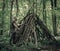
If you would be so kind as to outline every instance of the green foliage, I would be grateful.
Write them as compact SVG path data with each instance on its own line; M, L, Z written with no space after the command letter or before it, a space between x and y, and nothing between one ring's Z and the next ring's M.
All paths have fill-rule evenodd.
M9 34L10 32L10 14L11 4L10 0L5 0L5 6L6 4L4 11L2 11L3 1L4 0L0 0L0 34L1 34L1 30L3 30L3 34L4 35L0 35L0 43L7 43L8 45L10 38ZM35 4L34 3L34 8L33 8L32 4L33 6L33 0L28 1L30 0L18 0L19 10L19 11L17 18L19 23L21 19L22 20L26 15L29 9L31 9L31 13L33 9L34 9L35 14L37 9L37 16L38 14L42 21L43 19L43 6L42 2L44 1L40 0L37 0L37 3L36 0L34 0ZM51 31L51 32L53 36L53 32L52 21L52 15L51 11L52 13L51 4L50 0L46 0L46 12L47 18L46 16L47 21L46 19L47 23L47 26L50 31ZM56 18L57 20L56 19L57 23L57 29L58 31L57 32L59 36L60 32L60 0L57 0L57 6L58 7L54 8L54 12L56 13ZM27 47L31 48L31 47L35 48L35 43L34 45L31 41L29 44L28 42L28 46L24 45L23 45L20 47L13 46L12 49L14 51L21 51L19 50L24 51L28 51L28 48ZM16 5L14 0L13 11L12 12L13 16L16 16ZM48 43L46 44L50 43L46 40L43 42L43 41L40 41L44 43L41 44L43 44ZM1 51L6 51L5 47L4 49L3 47ZM38 42L39 45L37 46L39 47L42 45L40 44L42 43ZM4 12L4 14L1 13ZM2 23L3 20L4 23ZM37 5L36 6L36 4L37 4ZM36 9L36 7L37 7L37 8ZM3 24L4 25L2 25L2 24ZM2 27L3 26L3 29ZM7 46L7 45L6 44L6 46Z

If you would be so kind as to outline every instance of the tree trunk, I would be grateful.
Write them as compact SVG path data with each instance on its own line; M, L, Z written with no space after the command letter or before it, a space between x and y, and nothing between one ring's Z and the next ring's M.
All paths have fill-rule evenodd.
M46 0L43 0L43 20L46 24Z
M58 0L51 0L51 4L52 12L52 16L53 28L53 32L55 36L57 35L57 31L56 22L56 15L54 9L55 9L57 5L56 1Z
M5 0L3 0L2 12L2 28L1 33L3 36L3 32L4 24L4 19L5 7Z
M43 20L45 24L47 24L46 21L46 0L43 0ZM43 35L44 33L43 38L44 39L45 39L44 36L45 38L45 33L43 29Z
M11 28L12 18L12 14L13 4L14 0L11 0L11 5L10 16L10 34L11 32Z
M35 26L34 28L33 32L34 31L35 43L36 47L38 47L37 36L35 29Z
M18 0L16 0L16 8L17 6L16 16L18 16L18 10L19 12L18 4Z

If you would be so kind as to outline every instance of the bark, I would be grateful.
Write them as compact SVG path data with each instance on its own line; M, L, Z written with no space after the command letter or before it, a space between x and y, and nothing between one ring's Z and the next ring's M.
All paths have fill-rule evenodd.
M52 16L53 28L53 32L55 36L57 35L57 31L56 20L56 16L55 11L54 11L57 5L56 1L57 3L57 0L51 0L51 4L52 12Z
M43 0L43 20L46 24L46 0Z
M4 19L5 7L5 0L3 0L2 12L2 28L1 33L3 36L3 32L4 24Z
M13 4L14 0L11 0L11 5L10 16L10 34L11 32L11 28L12 18L12 14Z
M37 39L37 35L35 30L35 26L34 28L33 32L34 31L35 43L36 47L38 47Z
M18 0L16 0L16 8L17 6L16 16L18 16L19 7L18 4Z
M46 38L47 38L49 41L52 40L53 41L56 42L56 40L55 40L54 36L52 36L51 32L49 30L46 25L41 21L41 19L39 19L39 16L33 13L28 14L26 17L22 20L23 22L22 25L20 26L19 34L18 35L19 37L21 37L19 38L21 41L28 41L29 35L31 35L34 38L34 41L37 48L37 36L38 35L37 32L40 32L36 30L37 24L39 26L39 28L41 28L44 31L44 34L42 36L44 36L45 35ZM22 38L20 39L20 38ZM41 37L42 38L42 37ZM18 40L18 39L17 39ZM21 39L22 39L22 40Z
M43 0L43 20L46 25L47 23L46 20L47 22L46 17L46 0ZM44 30L43 29L43 34L45 34ZM46 35L43 35L43 39L44 37Z
M39 19L38 15L37 17L36 23L37 21L37 23L44 32L46 37L50 40L56 41L56 40L52 35L48 28L46 26L41 20L42 19Z

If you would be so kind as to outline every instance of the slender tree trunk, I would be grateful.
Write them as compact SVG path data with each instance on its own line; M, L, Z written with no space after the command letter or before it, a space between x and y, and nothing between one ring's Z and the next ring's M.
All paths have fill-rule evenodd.
M18 16L19 7L18 9L19 6L18 5L18 0L16 0L16 8L17 6L16 16Z
M43 20L46 24L46 0L43 0Z
M34 13L34 2L35 4L34 0L33 0L32 11L33 15Z
M52 12L52 16L53 28L53 32L55 36L57 35L57 31L56 22L56 15L54 9L56 8L57 4L57 0L51 0L51 4Z
M2 12L2 28L1 33L3 36L3 32L4 24L4 19L5 7L5 0L3 0Z
M36 12L37 15L37 0L33 0L33 15ZM34 32L34 38L35 38L35 46L38 47L38 42L37 42L37 34L36 34L35 27L33 28L33 32ZM35 6L36 6L36 11L34 10ZM36 2L36 3L35 2ZM36 5L35 4L36 4ZM34 17L35 17L35 16ZM34 24L34 23L33 23Z
M54 0L54 7L57 7L57 0Z
M36 48L38 46L37 37L36 31L35 30L35 26L34 28L34 32L35 42Z
M12 14L13 4L14 0L11 0L11 5L10 16L10 34L11 32L11 28L12 18Z
M9 20L12 20L12 14L13 4L14 0L11 0L11 6L10 17L11 19Z
M43 0L43 20L45 24L47 24L46 21L46 0ZM45 31L43 29L43 39L45 39Z

